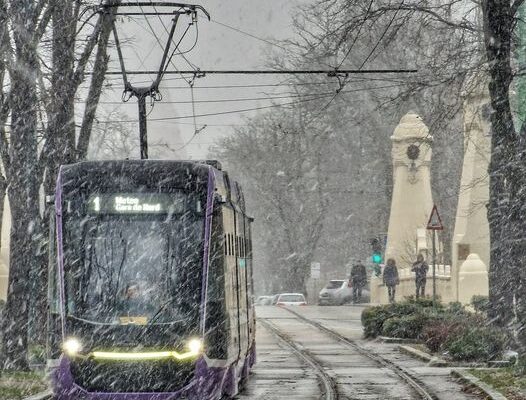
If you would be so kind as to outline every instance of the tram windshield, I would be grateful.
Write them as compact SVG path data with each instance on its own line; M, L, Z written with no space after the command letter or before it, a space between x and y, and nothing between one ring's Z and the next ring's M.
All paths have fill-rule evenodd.
M67 310L70 317L93 323L114 324L164 324L194 318L199 307L203 245L204 216L201 201L195 196L176 194L97 194L85 197L81 202L73 201L67 204L64 245L66 280Z

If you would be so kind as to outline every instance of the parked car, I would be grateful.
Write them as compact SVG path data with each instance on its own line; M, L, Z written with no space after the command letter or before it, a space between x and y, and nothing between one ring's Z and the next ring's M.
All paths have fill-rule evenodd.
M318 305L341 305L346 303L352 301L352 289L351 285L348 280L330 280L326 286L320 291L319 296Z
M270 305L272 304L272 300L274 296L264 295L262 296L258 296L254 303L257 305Z
M307 305L307 303L303 294L299 293L284 293L277 295L276 303L274 303L278 306L300 306Z
M352 302L352 284L347 280L332 280L320 291L318 303L320 305L341 305ZM370 300L370 292L367 286L362 289L361 303L368 303Z

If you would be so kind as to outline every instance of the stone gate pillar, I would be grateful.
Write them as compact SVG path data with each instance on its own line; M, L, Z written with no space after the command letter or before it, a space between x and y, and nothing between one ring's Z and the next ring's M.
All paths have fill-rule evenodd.
M397 292L397 300L414 292L414 280L409 281L411 264L415 260L417 248L431 247L423 244L426 240L425 228L433 206L430 171L432 138L427 127L419 115L411 112L402 117L392 136L393 190L385 255L385 259L394 258L397 264L402 282ZM371 302L378 303L387 303L386 289L381 285L381 278L374 278L371 283Z
M464 128L464 156L455 225L452 241L452 272L453 286L455 299L461 301L461 294L459 290L459 274L462 265L471 253L476 253L483 265L489 266L490 256L490 240L486 206L489 200L489 181L488 170L491 143L489 118L490 110L487 78L479 76L474 76L467 81L463 90ZM487 294L487 286L481 285L479 294ZM477 284L473 283L475 292Z
M416 242L417 230L425 227L429 217L433 204L430 179L431 149L432 138L427 127L417 114L410 112L401 119L392 136L393 188L385 258L395 258L399 269L407 269L416 256Z

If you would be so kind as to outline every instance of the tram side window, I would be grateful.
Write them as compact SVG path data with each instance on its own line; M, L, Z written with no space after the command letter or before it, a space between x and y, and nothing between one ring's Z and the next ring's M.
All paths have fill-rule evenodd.
M210 278L209 285L209 301L218 301L222 302L224 298L224 257L225 249L224 251L225 244L223 240L222 229L222 222L218 217L218 221L214 221L212 225L210 255L209 278Z
M227 245L227 234L223 232L223 227L222 216L218 213L214 218L212 225L209 274L209 289L207 301L206 335L209 346L209 356L213 358L222 359L227 358L228 349L227 345L228 341L228 333L230 330L230 323L227 317L227 306L225 296L225 258L228 252Z

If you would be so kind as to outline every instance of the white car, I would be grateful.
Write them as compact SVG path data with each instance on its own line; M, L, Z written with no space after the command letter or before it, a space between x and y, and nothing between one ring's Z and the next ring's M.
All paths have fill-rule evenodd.
M273 296L260 296L255 300L255 304L258 305L271 305Z
M352 301L352 289L350 285L348 280L330 280L328 284L320 291L319 296L318 305L342 305L348 302Z
M307 305L307 303L303 294L299 293L283 293L278 295L276 303L277 306L300 306Z
M328 284L320 292L318 302L319 305L341 305L352 302L352 286L348 280L330 280ZM360 302L363 303L370 301L370 292L365 286L362 290Z

